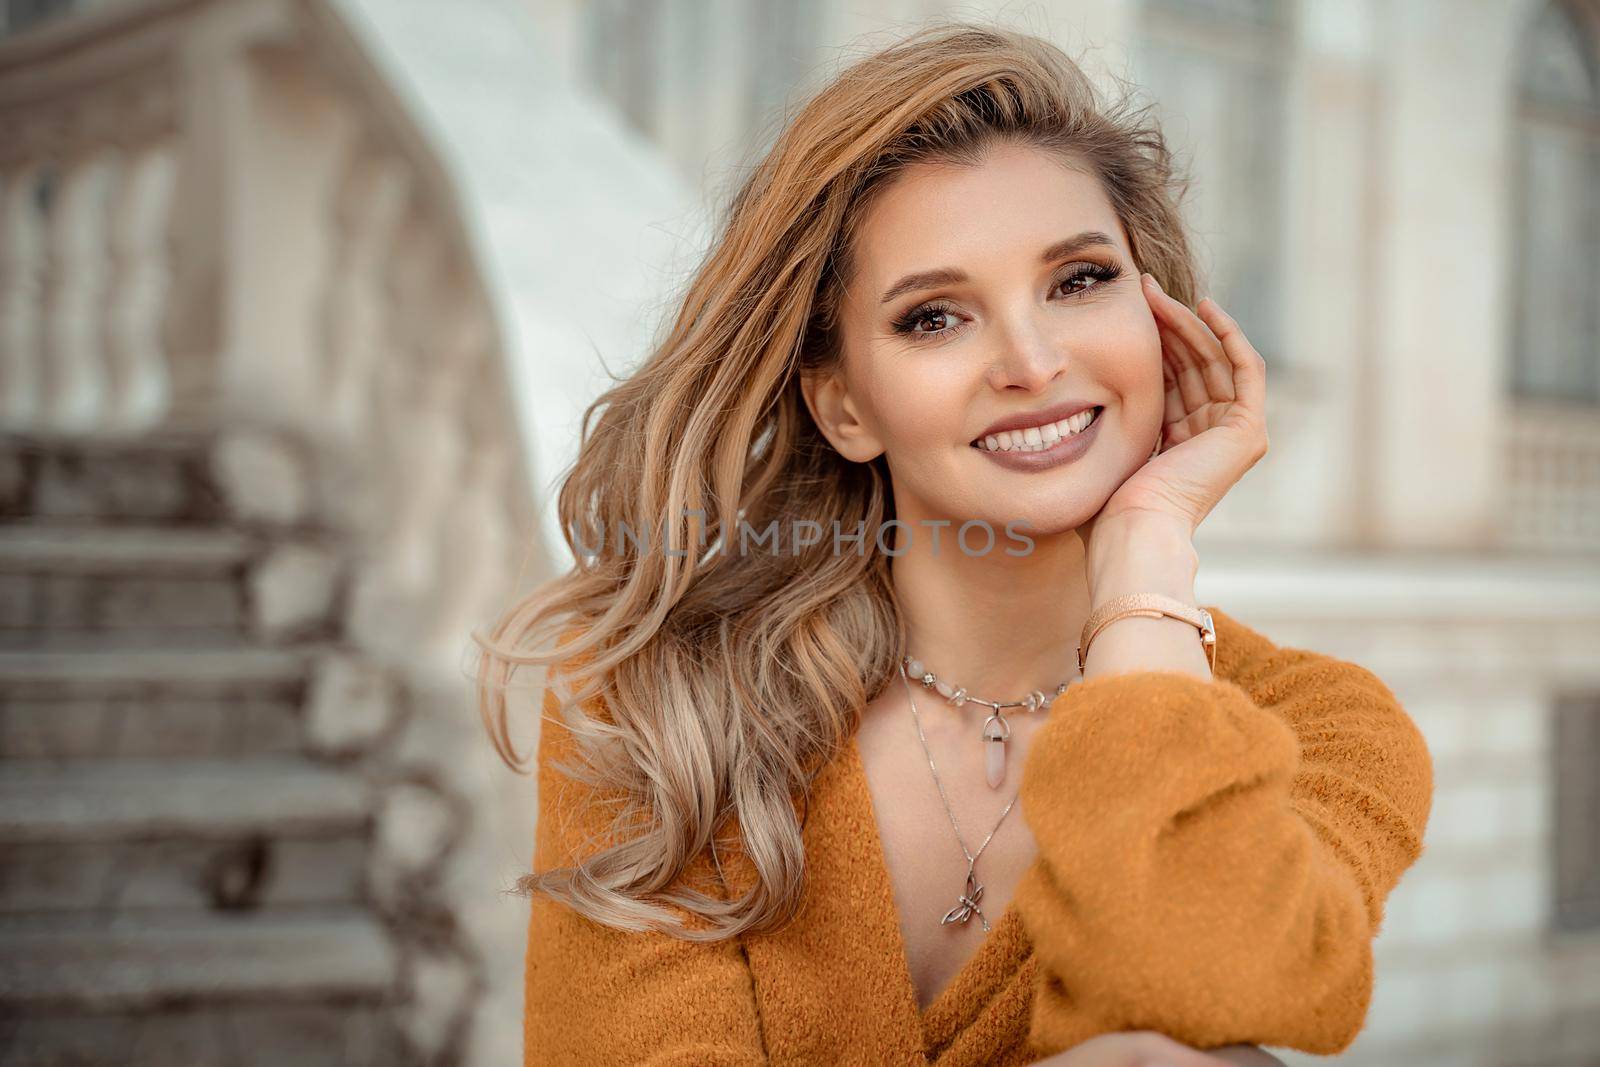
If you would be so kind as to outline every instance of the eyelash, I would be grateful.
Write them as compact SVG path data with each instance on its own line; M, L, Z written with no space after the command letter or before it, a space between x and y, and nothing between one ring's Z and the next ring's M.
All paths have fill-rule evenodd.
M925 318L938 314L951 314L955 308L940 300L916 306L893 322L893 330L898 334L902 334L919 343L934 338L949 336L958 330L960 326L934 331L919 331L913 328ZM1068 296L1079 296L1121 276L1124 270L1118 265L1084 264L1056 282L1054 288L1058 288L1068 282L1082 278L1095 278L1098 284L1074 292Z

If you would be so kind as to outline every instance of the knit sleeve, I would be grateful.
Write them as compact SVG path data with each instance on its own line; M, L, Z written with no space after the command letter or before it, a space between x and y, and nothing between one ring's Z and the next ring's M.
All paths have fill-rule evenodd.
M529 1066L627 1063L655 1067L751 1067L767 1063L757 1019L752 978L739 939L695 943L665 933L628 931L601 924L546 896L536 895L532 901L525 960L524 1065ZM547 690L538 746L538 812L536 821L535 870L542 872L593 853L591 842L607 833L613 809L593 798L592 787L564 775L551 765L573 755L555 694ZM666 907L691 926L704 927L706 921L673 904Z
M1050 1054L1081 1038L1085 1018L1105 1031L1153 1029L1199 1049L1242 1042L1332 1055L1350 1046L1364 1025L1374 982L1372 946L1390 889L1420 856L1432 799L1432 762L1421 733L1383 682L1360 665L1306 650L1280 647L1212 606L1219 636L1217 669L1211 681L1177 671L1138 671L1096 677L1069 689L1034 739L1024 766L1020 803L1040 850L1013 897L1038 956L1030 1019L1030 1044Z

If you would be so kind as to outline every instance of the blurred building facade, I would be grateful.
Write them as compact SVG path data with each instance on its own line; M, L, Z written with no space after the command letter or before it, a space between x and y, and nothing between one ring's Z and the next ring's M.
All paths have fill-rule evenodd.
M0 931L7 1063L68 1046L105 1059L240 1060L509 1062L519 1053L523 903L500 892L531 858L533 793L487 750L462 668L467 634L527 585L563 566L550 493L576 442L577 414L613 370L640 357L736 182L804 94L839 65L939 15L996 20L1051 37L1101 77L1143 85L1196 179L1188 209L1212 294L1239 319L1268 362L1272 450L1200 529L1200 593L1285 643L1353 658L1387 681L1430 739L1438 785L1424 856L1389 898L1368 1027L1339 1063L1579 1065L1600 1057L1600 257L1600 11L1576 0L1125 0L1073 5L763 0L119 0L6 4L0 70L0 412L6 437L0 576L6 590L1 674Z

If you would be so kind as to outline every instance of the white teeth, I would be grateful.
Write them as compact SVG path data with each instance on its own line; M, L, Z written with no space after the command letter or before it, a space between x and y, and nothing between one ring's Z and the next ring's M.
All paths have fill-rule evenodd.
M1096 418L1096 409L1090 409L1069 418L1041 426L1029 427L1023 430L1002 431L986 436L979 447L989 451L1017 451L1028 452L1044 450L1058 443L1060 439L1081 432Z

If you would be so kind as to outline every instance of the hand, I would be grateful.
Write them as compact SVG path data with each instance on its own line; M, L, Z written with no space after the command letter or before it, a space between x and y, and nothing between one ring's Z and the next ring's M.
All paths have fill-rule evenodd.
M1142 284L1160 331L1166 393L1159 453L1132 474L1079 532L1087 546L1098 522L1150 512L1176 522L1191 534L1229 489L1268 451L1265 415L1265 363L1234 320L1208 297L1201 300L1195 311L1164 293L1151 275L1144 274Z
M1239 1067L1286 1067L1281 1059L1252 1044L1233 1044L1207 1050L1210 1055L1220 1058Z
M1035 1063L1032 1067L1227 1067L1231 1064L1241 1067L1282 1067L1280 1061L1252 1045L1231 1045L1207 1052L1197 1050L1155 1031L1142 1030L1103 1034Z

